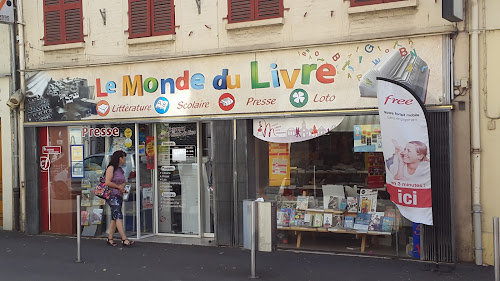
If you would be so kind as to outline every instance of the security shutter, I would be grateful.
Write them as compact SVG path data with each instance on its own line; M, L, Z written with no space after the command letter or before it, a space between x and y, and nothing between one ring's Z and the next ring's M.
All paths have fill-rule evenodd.
M175 20L174 15L174 0L152 0L152 36L160 35L173 34L174 32L174 24Z
M45 45L50 45L79 42L83 42L82 8L81 0L44 0L44 13Z

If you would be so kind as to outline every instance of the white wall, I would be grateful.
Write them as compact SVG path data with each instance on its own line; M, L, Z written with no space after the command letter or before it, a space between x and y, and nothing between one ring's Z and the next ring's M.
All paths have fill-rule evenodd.
M10 94L10 65L10 33L9 26L5 24L0 24L0 49L4 51L0 58L0 113L2 148L2 157L1 162L2 160L3 201L3 230L12 230L13 222L13 215L12 174L12 162L13 164L12 149L11 124L10 109L6 104Z

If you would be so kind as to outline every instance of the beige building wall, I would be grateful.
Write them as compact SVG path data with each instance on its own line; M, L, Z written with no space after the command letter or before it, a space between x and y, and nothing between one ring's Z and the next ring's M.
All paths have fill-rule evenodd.
M483 258L485 264L494 265L493 232L493 217L500 217L500 209L499 205L500 193L500 184L497 177L500 170L500 165L498 161L500 157L500 151L498 148L498 141L500 137L500 87L498 84L498 77L500 77L500 70L498 66L500 62L500 55L498 51L500 47L500 21L495 10L500 9L500 2L493 0L480 1L479 12L479 24L481 31L479 37L480 63L479 67L480 73L480 117L481 139L481 189L482 217L483 245L484 251Z
M27 69L33 70L66 68L68 72L75 67L138 63L201 56L216 56L260 50L284 49L305 46L344 44L368 40L399 38L441 34L449 34L454 40L454 79L469 78L469 36L464 23L451 23L441 18L441 1L411 0L360 7L350 7L349 1L339 0L284 0L284 18L233 24L227 23L227 0L202 0L200 15L195 1L175 1L176 34L138 39L128 39L128 1L115 0L101 1L83 1L83 30L86 42L54 46L43 46L43 0L24 0L26 54ZM459 92L452 103L458 108L459 102L465 102L464 110L453 110L453 164L455 237L457 260L464 261L473 261L473 243L471 209L469 98L468 91ZM99 11L106 10L106 25Z
M12 169L13 157L12 153L11 118L11 110L6 104L11 92L10 86L11 68L10 52L11 48L10 33L9 25L5 24L0 24L0 49L4 51L0 58L0 111L2 160L2 174L3 190L2 194L3 216L3 230L12 230L13 224L13 182Z

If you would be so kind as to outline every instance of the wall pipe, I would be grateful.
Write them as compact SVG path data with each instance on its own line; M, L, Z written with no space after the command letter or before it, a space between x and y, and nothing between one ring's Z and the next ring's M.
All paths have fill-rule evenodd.
M12 142L11 145L14 158L12 162L12 190L15 191L19 190L19 176L18 172L19 164L19 157L18 134L18 110L14 108L11 112L11 125L12 123L11 138ZM16 45L15 26L13 23L10 27L11 49L11 90L10 95L16 91L17 72L16 71ZM12 230L17 230L17 217L13 222ZM13 214L14 214L13 218L19 214L14 210ZM14 196L12 200L16 200L18 196Z
M26 221L25 188L25 162L24 155L25 157L24 124L24 100L20 103L19 110L18 135L19 161L19 173L20 195L20 230L25 233L26 227L25 223ZM16 0L17 14L18 41L19 55L20 86L20 90L24 96L26 93L25 66L24 26L23 9L22 0Z
M479 93L479 31L479 17L478 0L471 0L471 17L470 40L471 74L471 132L472 138L471 142L472 156L472 181L473 221L475 244L475 259L476 265L483 265L483 259L482 234L481 217L482 211L480 193L481 156L480 133Z

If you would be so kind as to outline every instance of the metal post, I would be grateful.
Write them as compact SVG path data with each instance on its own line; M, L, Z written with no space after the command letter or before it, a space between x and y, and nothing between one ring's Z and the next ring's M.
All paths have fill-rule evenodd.
M81 263L82 262L81 257L81 196L79 195L77 195L77 230L76 228L77 236L77 260L74 262L79 263Z
M251 205L251 255L251 274L250 279L254 279L258 278L255 274L255 261L256 241L255 237L256 227L256 218L255 220L256 215L255 208L256 202L252 200Z
M500 275L499 270L500 266L499 264L500 260L499 241L499 217L494 217L493 220L493 224L494 252L494 265L495 277L495 281L499 281L500 279Z

